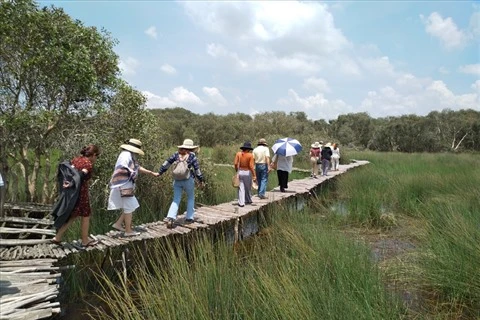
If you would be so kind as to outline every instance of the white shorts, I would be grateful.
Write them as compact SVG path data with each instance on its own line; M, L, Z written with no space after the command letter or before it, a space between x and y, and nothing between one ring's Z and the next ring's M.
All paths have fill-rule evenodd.
M135 196L131 197L121 197L119 188L115 188L110 190L110 194L109 197L107 210L115 210L122 209L124 214L128 214L134 212L139 206L138 200L137 200Z

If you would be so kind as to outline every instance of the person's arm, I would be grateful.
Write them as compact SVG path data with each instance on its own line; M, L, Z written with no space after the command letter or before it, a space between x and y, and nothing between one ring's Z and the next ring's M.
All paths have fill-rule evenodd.
M191 161L191 165L193 166L194 172L194 176L202 183L204 182L204 178L199 165L198 159L193 153L193 157Z
M249 154L251 155L249 161L249 167L250 171L252 174L253 181L256 181L256 179L255 164L253 154Z
M235 156L234 163L235 172L236 171L238 171L240 163L240 159L238 151Z
M168 170L169 167L178 159L177 155L179 154L177 152L172 155L166 160L164 162L160 168L158 173L161 175Z
M160 175L159 174L158 172L154 172L147 169L141 166L139 168L139 172L142 173L150 174L156 177Z

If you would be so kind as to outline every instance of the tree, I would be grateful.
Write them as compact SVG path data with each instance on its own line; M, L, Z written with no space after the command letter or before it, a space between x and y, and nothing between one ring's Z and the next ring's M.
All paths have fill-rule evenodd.
M104 31L99 32L95 27L85 27L79 20L73 20L60 9L54 7L39 9L32 0L15 0L0 3L0 121L2 125L1 148L0 152L2 168L8 170L8 161L19 162L22 175L25 182L25 193L29 201L37 201L35 192L42 161L49 161L50 152L59 132L68 121L73 119L77 121L96 114L110 98L117 80L118 68L118 57L112 50L116 42ZM43 180L47 181L49 177L49 165L45 165Z

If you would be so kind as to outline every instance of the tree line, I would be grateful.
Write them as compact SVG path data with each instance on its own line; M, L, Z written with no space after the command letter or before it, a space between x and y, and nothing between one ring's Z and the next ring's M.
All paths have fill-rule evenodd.
M148 150L143 160L145 166L154 167L161 163L166 151L179 144L186 138L190 138L202 146L239 145L247 140L255 142L262 137L272 142L279 137L293 136L307 146L318 140L334 142L353 148L383 151L416 152L480 151L480 111L469 110L432 112L426 116L407 115L399 117L372 118L366 113L347 114L330 121L309 119L304 112L266 112L252 116L240 113L222 115L193 113L186 108L146 109L146 98L122 79L118 67L119 58L113 49L117 43L106 30L89 27L67 15L62 9L53 6L41 8L32 0L0 1L0 172L8 181L10 200L50 202L55 198L55 171L59 160L70 158L85 144L94 143L102 147L102 156L95 166L102 182L108 180L120 144L132 137L142 140Z

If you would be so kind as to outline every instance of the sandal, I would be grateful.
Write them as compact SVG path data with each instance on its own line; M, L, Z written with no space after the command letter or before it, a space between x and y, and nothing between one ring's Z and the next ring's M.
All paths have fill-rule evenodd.
M112 228L118 231L120 231L124 232L126 230L122 227L119 227L115 225L115 224L114 222L111 226Z
M93 240L89 241L87 244L83 244L83 242L81 245L83 248L92 247L98 244L100 242L97 240Z
M51 244L58 245L56 246L61 246L62 244L62 242L55 239L55 238L51 238L53 239L50 239Z
M123 236L126 237L130 237L139 236L140 234L140 232L133 231L131 232L124 232Z

